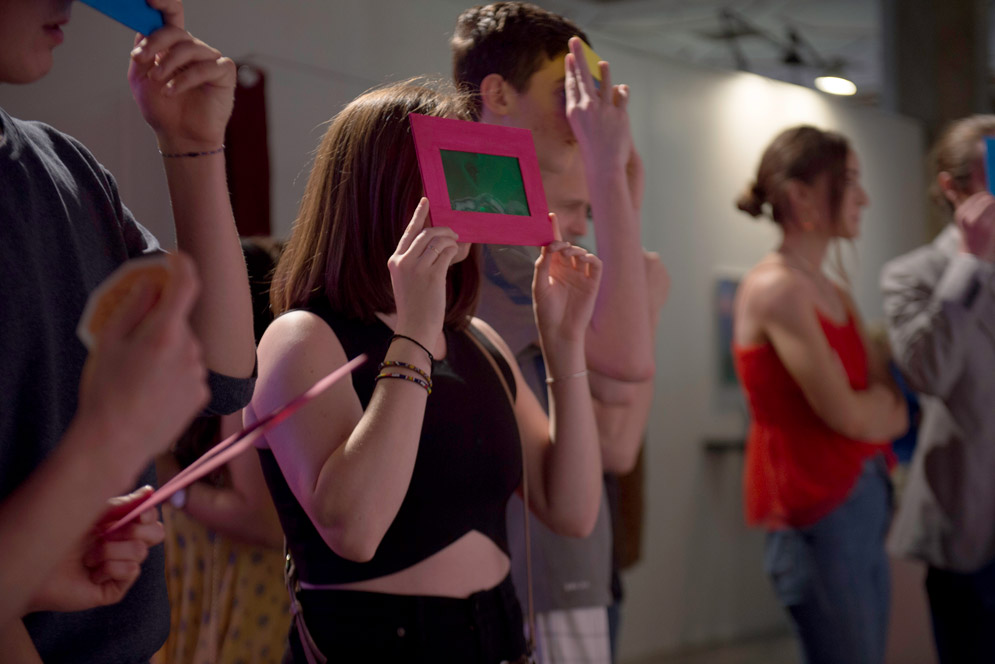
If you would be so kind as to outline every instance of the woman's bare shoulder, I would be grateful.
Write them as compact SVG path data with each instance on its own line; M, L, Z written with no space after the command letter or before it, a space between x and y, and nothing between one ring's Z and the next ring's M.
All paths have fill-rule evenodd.
M740 311L759 321L765 321L787 317L792 317L811 308L808 285L803 276L789 266L773 261L763 261L745 275L739 287L737 295Z

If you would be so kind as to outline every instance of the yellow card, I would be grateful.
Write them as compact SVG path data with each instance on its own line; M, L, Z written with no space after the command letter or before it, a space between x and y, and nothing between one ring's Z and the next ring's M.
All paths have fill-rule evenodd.
M590 71L595 81L600 85L601 77L599 63L602 59L596 53L585 41L581 40L583 51Z

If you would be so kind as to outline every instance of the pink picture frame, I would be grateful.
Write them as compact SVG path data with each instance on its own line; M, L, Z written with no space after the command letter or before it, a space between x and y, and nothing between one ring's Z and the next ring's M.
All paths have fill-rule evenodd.
M545 246L554 240L553 231L532 136L529 130L410 113L409 117L425 193L430 203L430 218L433 226L447 226L456 231L461 242L515 245ZM443 151L513 158L517 160L527 206L527 214L510 214L453 209L443 161Z

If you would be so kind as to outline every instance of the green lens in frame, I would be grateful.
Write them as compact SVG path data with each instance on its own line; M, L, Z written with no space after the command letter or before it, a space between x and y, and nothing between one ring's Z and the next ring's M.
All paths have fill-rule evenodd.
M448 150L440 150L443 168L451 206L454 211L468 211L523 216L531 215L525 191L520 164L517 157Z

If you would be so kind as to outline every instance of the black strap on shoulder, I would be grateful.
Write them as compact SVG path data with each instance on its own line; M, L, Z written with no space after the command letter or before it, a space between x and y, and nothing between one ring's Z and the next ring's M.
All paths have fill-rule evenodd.
M478 345L494 366L503 383L512 405L516 402L517 394L516 382L511 368L503 355L483 332L478 329L471 323L467 329L468 336Z

